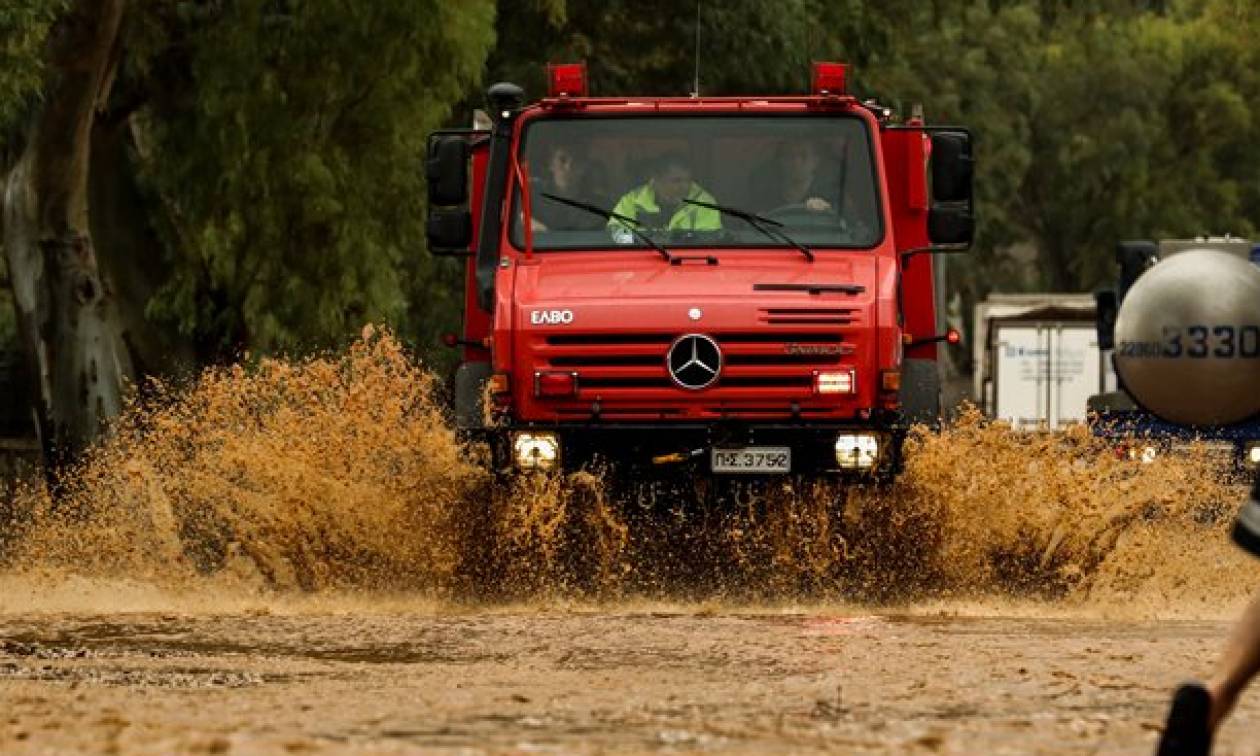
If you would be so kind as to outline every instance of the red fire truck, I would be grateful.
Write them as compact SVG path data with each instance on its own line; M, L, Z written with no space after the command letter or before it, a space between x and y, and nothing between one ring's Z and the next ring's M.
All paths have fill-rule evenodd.
M432 253L466 257L466 298L462 335L448 339L463 352L454 382L458 426L489 441L501 470L574 469L600 458L624 469L669 468L716 476L855 474L889 476L900 468L902 442L912 422L935 422L939 413L938 328L933 255L968 248L973 235L972 138L964 127L927 127L919 117L897 122L886 107L848 95L844 64L817 63L809 95L728 97L595 97L588 94L585 64L548 66L549 96L528 106L520 87L502 82L488 89L489 128L434 132L428 145L428 240Z

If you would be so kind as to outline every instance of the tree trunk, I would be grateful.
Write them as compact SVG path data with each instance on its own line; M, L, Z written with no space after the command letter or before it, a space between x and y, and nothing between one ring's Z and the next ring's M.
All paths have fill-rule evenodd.
M134 375L110 292L100 275L89 225L88 184L92 130L96 114L107 98L114 69L124 0L77 0L49 37L48 80L42 103L30 121L21 155L8 175L4 195L4 244L23 346L33 376L38 430L48 463L55 467L77 456L122 408L124 388Z
M142 195L138 188L130 117L112 122L98 121L93 132L89 191L91 232L101 276L108 283L124 340L137 375L186 375L195 369L197 361L191 338L181 333L175 324L155 322L147 316L147 306L170 274L162 243L153 229L150 214L157 202Z

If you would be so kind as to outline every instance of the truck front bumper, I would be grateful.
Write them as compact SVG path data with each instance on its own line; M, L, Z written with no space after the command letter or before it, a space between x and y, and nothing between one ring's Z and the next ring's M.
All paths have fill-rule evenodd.
M859 476L887 476L900 470L905 429L894 425L836 423L784 424L724 423L720 424L522 424L490 430L496 461L499 468L576 470L603 462L643 471L742 476L789 474Z

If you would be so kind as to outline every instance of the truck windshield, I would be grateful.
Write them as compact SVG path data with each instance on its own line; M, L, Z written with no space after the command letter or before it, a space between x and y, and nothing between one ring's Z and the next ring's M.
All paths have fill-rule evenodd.
M523 134L520 158L528 168L534 249L539 250L597 249L624 246L650 248L649 240L668 247L747 247L870 248L884 236L869 133L863 120L849 115L772 116L709 115L534 120ZM730 214L729 209L771 220L786 238L769 238L761 229ZM517 193L511 241L524 247L523 210ZM593 206L606 214L575 206L575 202Z

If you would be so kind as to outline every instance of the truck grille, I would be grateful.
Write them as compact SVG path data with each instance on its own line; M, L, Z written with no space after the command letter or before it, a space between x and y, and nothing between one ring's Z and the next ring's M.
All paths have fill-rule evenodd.
M722 399L724 393L738 392L746 399L751 392L763 391L783 399L786 391L795 396L812 395L813 371L839 365L856 347L838 330L777 330L770 332L707 332L722 348L724 363L722 375L717 384L705 392L707 398ZM534 344L535 369L570 369L580 372L579 389L583 399L615 389L620 397L630 398L636 390L655 390L675 388L665 366L666 352L680 334L658 332L627 334L553 334L538 339ZM852 311L775 309L763 311L763 318L810 318L807 323L834 325L823 318L847 318L846 325L852 322Z
M761 308L759 312L759 318L762 322L772 325L838 325L845 326L853 324L859 311L855 308L796 308L780 307L778 308Z

